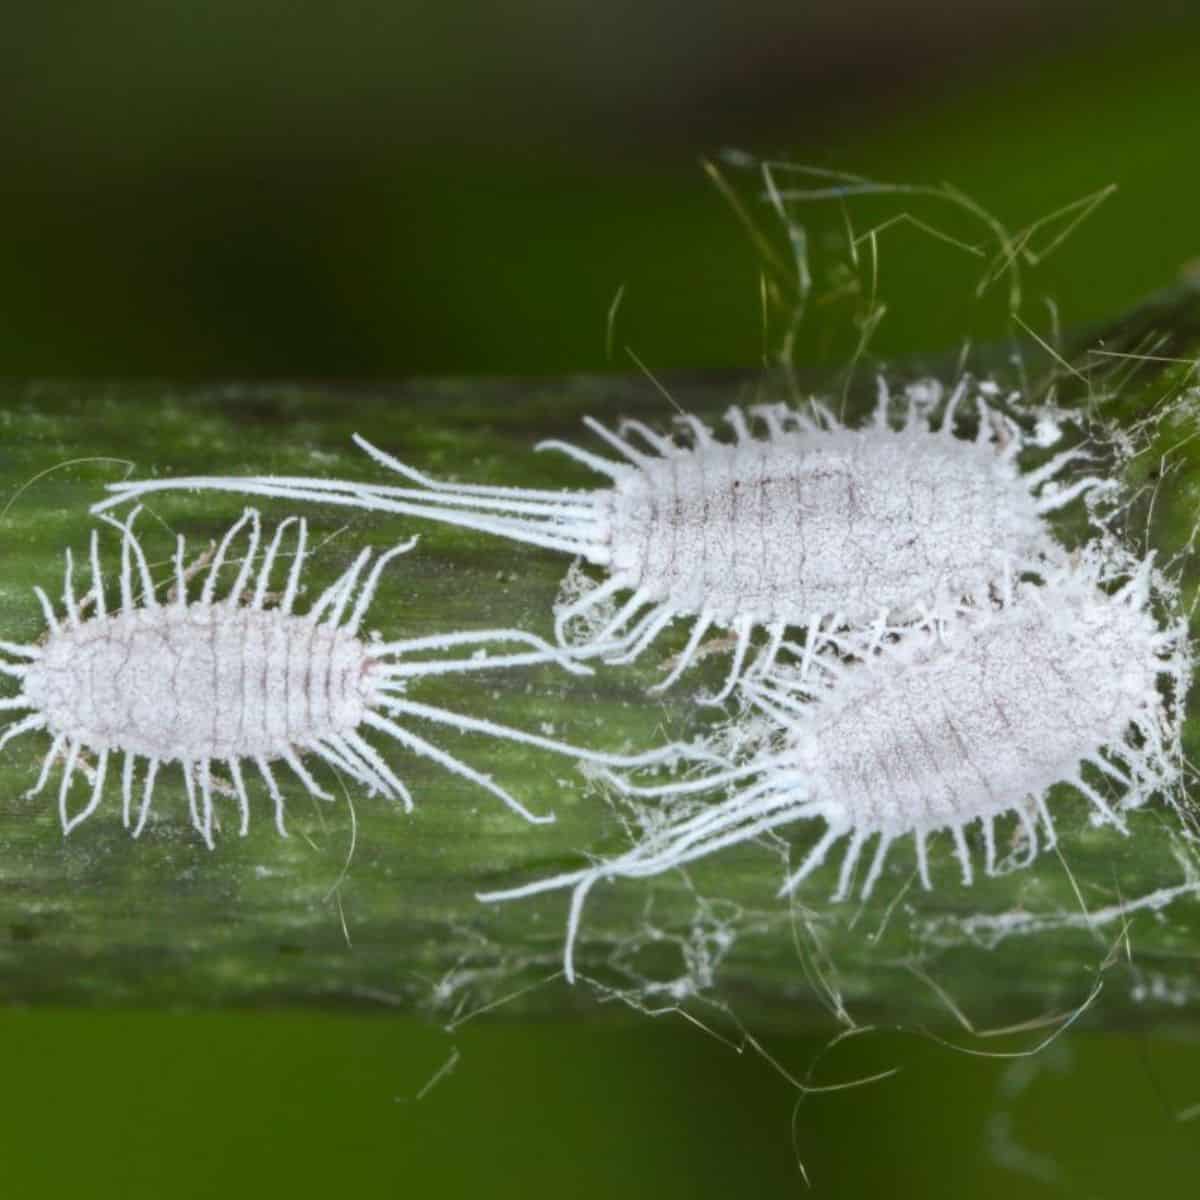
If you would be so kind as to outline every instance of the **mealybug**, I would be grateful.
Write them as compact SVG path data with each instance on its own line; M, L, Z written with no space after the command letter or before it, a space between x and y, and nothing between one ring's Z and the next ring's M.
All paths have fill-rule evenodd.
M996 872L995 820L1012 812L1023 830L1027 864L1037 852L1039 821L1047 847L1056 842L1045 794L1054 784L1069 784L1088 798L1095 820L1124 828L1121 812L1172 786L1180 771L1179 725L1192 665L1184 621L1163 629L1151 610L1152 562L1117 564L1112 551L1087 551L1036 586L1028 582L1006 585L1002 602L962 608L958 615L846 648L834 634L804 648L802 665L741 686L752 707L768 718L777 736L747 762L689 780L645 788L611 776L620 790L675 807L626 854L565 875L482 896L483 901L506 900L560 887L574 888L565 950L568 976L583 900L600 879L650 877L802 819L821 819L825 830L780 888L787 895L823 863L835 842L848 838L833 899L847 897L865 844L877 840L860 894L870 895L894 840L913 835L920 880L930 887L925 838L944 829L952 834L965 885L973 880L966 828L979 824L987 872ZM690 799L732 787L719 803L692 807Z
M367 572L372 553L367 547L304 615L294 613L308 539L305 521L291 516L277 527L254 576L260 540L260 514L250 509L222 537L196 600L189 602L183 537L176 541L173 596L160 603L143 549L132 529L137 509L118 528L122 534L119 608L107 610L96 532L90 542L91 588L82 600L75 594L72 553L67 549L61 616L40 587L35 589L48 626L44 640L26 645L0 641L0 651L21 662L0 662L0 672L20 680L21 694L0 700L0 710L31 710L0 733L0 748L22 733L47 730L52 740L31 795L41 792L56 761L63 760L58 809L65 834L91 815L100 804L110 757L123 753L121 784L124 823L137 836L146 824L158 771L166 764L181 763L194 827L213 846L214 792L226 790L238 800L243 836L248 830L249 802L242 771L243 759L256 767L274 804L277 828L284 834L284 800L270 764L282 759L312 795L331 799L301 761L308 753L368 788L412 808L410 792L362 731L372 730L486 789L529 821L541 821L492 780L391 719L418 718L607 765L660 761L661 750L649 756L610 756L410 700L406 683L424 676L554 661L578 673L582 667L541 639L517 630L468 631L391 641L365 640L358 634L387 562L412 548L415 538L379 556ZM409 655L508 641L528 648L492 657L409 659ZM294 556L279 603L270 603L269 580L289 526L296 532ZM89 772L84 755L95 759L91 799L72 816L68 793L77 767ZM218 577L240 532L248 530L248 543L231 589L218 600ZM134 816L134 785L140 759L146 767L139 810ZM228 783L215 779L214 766L228 772Z
M733 663L718 699L726 697L744 671L753 632L765 628L769 641L753 666L757 675L769 670L788 627L804 627L814 638L824 625L863 626L881 620L907 621L965 600L982 600L1005 569L1037 569L1048 555L1059 556L1042 516L1101 483L1090 476L1061 487L1057 476L1085 452L1067 449L1026 475L1016 461L1030 440L1015 422L985 404L986 383L971 397L965 380L944 401L940 386L928 381L905 390L906 419L895 428L888 391L882 383L875 418L859 429L846 427L818 402L807 413L774 404L727 412L734 442L722 442L695 416L681 416L682 443L628 419L614 433L588 417L584 423L620 455L616 461L559 441L542 442L611 479L611 487L586 491L551 491L446 483L421 474L355 435L355 440L374 460L420 486L404 488L299 477L193 477L112 484L114 496L94 507L98 511L129 498L164 489L207 488L336 504L438 520L578 556L608 571L608 578L556 612L558 641L567 646L569 625L629 592L610 619L598 621L577 653L623 663L637 658L675 617L695 617L686 647L656 691L670 686L696 657L705 633L715 626L733 631ZM954 435L957 410L972 400L979 430L971 441Z

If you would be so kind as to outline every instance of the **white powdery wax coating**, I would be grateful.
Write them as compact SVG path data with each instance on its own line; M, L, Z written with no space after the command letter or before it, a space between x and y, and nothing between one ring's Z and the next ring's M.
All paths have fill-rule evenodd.
M560 888L573 889L563 961L568 980L574 978L573 948L587 894L601 880L653 877L799 822L819 818L826 828L785 880L780 894L789 894L825 862L834 843L848 839L833 899L847 898L864 845L875 838L875 849L860 894L870 896L896 838L914 835L920 881L931 887L925 839L941 829L951 832L966 885L973 877L966 827L980 823L988 874L997 872L995 818L1012 812L1025 830L1028 863L1038 851L1038 823L1051 847L1056 836L1046 796L1055 784L1070 784L1089 801L1096 818L1125 830L1121 812L1175 787L1181 770L1180 724L1193 670L1186 619L1160 625L1150 600L1166 583L1153 572L1151 557L1139 562L1113 548L1094 547L1037 585L1005 585L1002 604L960 608L952 619L938 618L864 651L833 634L820 635L796 669L777 668L761 682L741 685L749 701L773 728L769 744L743 765L727 762L713 773L649 788L607 774L620 792L653 799L656 810L678 799L683 805L652 824L628 853L567 873L481 896L486 901L510 900ZM1100 790L1098 775L1120 789L1115 808ZM729 793L716 803L696 805L697 797L716 790ZM1123 576L1127 581L1116 591L1105 590Z
M136 507L124 523L112 522L122 534L119 609L108 610L96 531L90 541L91 588L82 600L76 595L73 555L67 549L61 617L42 588L35 588L48 626L44 637L27 645L0 640L0 675L20 681L20 694L0 698L0 713L26 713L0 728L0 750L15 738L45 730L52 738L30 797L41 793L56 762L63 761L58 814L65 834L90 817L102 802L110 758L123 757L120 785L123 822L137 837L146 826L161 766L180 762L193 825L212 848L217 794L229 794L238 802L241 834L248 832L250 802L241 764L255 768L274 806L276 828L285 835L285 801L270 764L282 760L312 796L332 800L301 761L309 754L368 789L413 808L409 789L363 733L370 730L480 786L528 821L542 821L490 778L393 719L408 716L601 764L635 766L672 757L671 747L640 755L611 755L408 699L407 684L422 677L555 662L578 674L588 671L537 636L517 629L462 630L390 641L357 637L386 564L415 545L415 538L374 558L367 547L303 616L293 612L306 555L307 524L292 516L278 525L260 560L261 521L257 511L248 508L210 553L186 570L184 540L177 537L171 597L161 604L144 549L133 530ZM277 603L269 585L289 527L296 534L286 586ZM219 578L240 533L247 543L236 578L223 599L215 599ZM91 798L73 813L70 792L77 767L92 778ZM188 581L209 562L198 602L188 603ZM516 644L515 653L489 654L485 649L493 642ZM142 798L135 815L134 782L142 767ZM443 653L468 648L467 658ZM217 765L229 781L213 776Z
M731 630L733 657L725 684L713 699L727 699L740 678L769 673L789 626L861 628L877 622L904 623L969 602L983 604L1002 579L1063 560L1044 516L1110 485L1094 475L1064 480L1063 471L1090 454L1081 445L1061 452L1024 474L1017 461L1030 444L1045 448L1062 436L1055 419L1043 411L1035 435L988 402L998 387L962 378L946 396L940 383L928 380L904 388L902 427L895 427L891 392L881 378L874 416L859 428L849 428L818 400L798 408L768 403L727 410L733 443L719 441L699 417L680 412L677 433L663 434L634 419L621 420L614 431L587 417L584 424L619 454L615 460L557 439L541 442L608 477L609 487L580 491L461 484L430 478L355 435L372 459L416 486L390 486L306 477L194 477L117 483L96 512L132 497L171 488L212 488L399 513L490 533L583 559L608 574L585 592L570 588L555 609L556 639L578 659L599 656L612 663L633 662L677 618L695 618L687 643L667 676L650 691L666 690L700 656L704 636L712 627ZM957 415L963 406L974 410L976 433L970 441L956 435ZM767 634L767 646L747 665L752 638L759 629Z
M875 424L864 429L782 434L771 440L709 445L703 451L650 460L617 481L607 498L614 572L631 578L648 597L682 613L706 611L723 623L738 618L802 625L816 614L841 613L851 623L869 622L885 610L900 619L911 617L915 602L933 602L938 595L970 595L1002 572L1004 562L1034 556L1047 539L1037 500L1011 458L1000 456L992 444L933 435L923 426L897 431Z
M1045 592L1026 588L1019 603L939 635L921 636L846 673L844 680L815 707L812 721L796 728L797 750L804 759L813 798L827 798L830 821L860 831L898 835L962 825L1009 811L1029 797L1041 797L1054 783L1075 780L1081 763L1108 747L1131 753L1125 742L1130 725L1145 726L1159 703L1156 678L1164 666L1156 651L1162 636L1148 612L1091 589L1056 587Z
M28 700L43 713L50 734L64 733L95 749L119 750L167 762L261 756L273 760L291 747L354 731L370 703L368 658L363 643L344 629L320 625L279 610L194 604L184 607L137 609L62 628L49 636L42 657L31 665L24 684Z

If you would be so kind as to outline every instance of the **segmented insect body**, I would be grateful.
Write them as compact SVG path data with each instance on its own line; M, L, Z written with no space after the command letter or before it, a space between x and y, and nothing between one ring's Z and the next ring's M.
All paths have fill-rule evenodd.
M500 901L560 887L574 888L566 953L568 969L584 896L599 879L653 876L802 819L819 817L826 829L780 889L787 895L823 863L836 841L849 839L833 899L847 897L863 848L874 837L876 846L860 893L866 898L880 877L889 848L898 837L914 835L920 880L930 887L925 839L939 829L951 832L966 885L973 876L965 830L979 824L987 872L996 872L996 818L1013 812L1024 830L1027 864L1038 851L1038 821L1047 847L1056 842L1046 794L1054 784L1071 784L1089 800L1095 819L1124 828L1122 812L1171 787L1179 772L1179 712L1189 683L1190 660L1184 623L1161 629L1150 608L1152 563L1146 559L1117 591L1104 590L1113 570L1093 554L1036 585L1011 586L1003 605L966 609L954 621L937 621L869 648L864 657L849 659L831 634L798 670L779 668L764 681L743 683L742 692L779 732L775 744L742 765L649 789L610 775L621 790L669 803L732 787L726 799L663 821L628 853L585 869L480 898Z
M378 462L421 486L404 488L290 477L194 477L109 485L116 494L95 509L165 488L212 488L396 512L433 519L576 555L608 571L608 578L555 613L559 644L569 645L572 622L593 616L622 593L629 594L575 651L623 663L637 658L675 617L695 617L688 641L669 675L652 691L669 687L696 657L705 634L714 627L732 630L734 654L722 699L744 672L753 632L765 628L769 640L754 664L756 674L769 671L788 627L861 626L880 620L909 620L967 598L980 600L1007 569L1020 572L1059 554L1042 518L1102 482L1089 476L1060 487L1057 476L1084 451L1062 451L1031 473L1022 474L1016 460L1029 441L1015 422L992 409L963 382L946 399L932 382L908 388L904 423L893 427L890 396L882 383L875 417L862 428L848 428L818 403L807 414L778 404L728 410L734 442L720 443L698 418L681 416L682 443L628 419L613 433L589 418L584 423L621 455L616 462L557 440L542 443L609 477L611 487L590 491L545 491L446 483L424 476L356 436L355 441ZM954 435L956 413L972 399L979 429L972 441Z
M0 671L21 681L21 694L0 701L0 710L30 710L0 734L0 747L27 731L48 730L52 742L31 795L42 790L56 761L64 762L58 798L64 833L91 815L101 802L110 757L123 754L121 785L124 823L139 835L148 817L158 772L165 763L181 762L194 827L213 846L214 794L226 789L239 803L242 834L248 832L249 800L241 765L246 760L256 767L274 804L277 827L284 834L284 800L270 764L282 760L313 795L331 800L301 760L310 754L375 792L412 808L410 792L362 731L371 730L483 787L531 822L553 818L536 817L492 780L398 723L392 717L414 717L599 763L658 761L659 750L648 757L606 755L417 702L406 696L407 681L433 675L556 661L576 673L587 670L541 639L517 630L465 631L389 642L360 638L360 629L387 562L412 548L415 539L372 559L368 547L304 615L294 613L308 541L305 521L292 517L279 524L254 575L260 540L260 514L249 509L219 543L197 600L189 602L183 538L176 542L173 597L160 603L143 549L133 530L134 510L121 529L120 607L107 611L96 532L90 542L91 589L81 601L75 594L71 551L67 551L61 617L40 587L36 590L49 628L42 643L0 643L0 651L20 662L0 662ZM277 604L270 605L269 582L289 527L297 537L285 589ZM511 654L415 659L405 656L508 641L526 647ZM68 802L73 775L95 757L91 799L73 815ZM218 579L238 535L244 531L248 540L233 587L217 600ZM145 762L140 808L134 817L134 784L139 762ZM214 767L227 769L228 783L217 783Z

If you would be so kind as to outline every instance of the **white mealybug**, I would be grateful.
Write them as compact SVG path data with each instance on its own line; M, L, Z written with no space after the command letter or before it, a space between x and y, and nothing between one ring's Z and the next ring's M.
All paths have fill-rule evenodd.
M632 662L675 617L695 617L686 647L656 691L670 686L696 657L708 629L731 629L734 655L721 700L743 674L754 630L765 629L769 638L752 671L768 672L788 627L804 627L814 638L824 625L864 627L876 621L909 620L966 600L982 600L1006 568L1033 569L1061 555L1042 517L1102 483L1092 476L1059 485L1060 472L1087 453L1078 447L1058 453L1034 471L1022 475L1016 459L1033 439L983 400L995 387L984 383L972 398L965 380L943 401L941 386L929 380L905 390L906 418L895 428L888 389L882 382L874 420L850 429L817 401L805 413L779 404L727 411L735 441L720 443L696 416L680 416L684 442L654 432L638 420L621 421L615 433L587 417L584 423L621 455L616 461L559 441L542 442L611 479L611 487L586 491L553 491L446 483L423 475L355 435L355 441L376 461L420 486L405 488L287 476L193 477L111 484L114 496L94 506L96 512L134 496L167 489L205 488L350 506L432 519L575 555L608 571L608 578L556 610L556 632L565 647L571 622L593 616L622 593L630 593L609 619L594 621L586 642L573 648L581 658L601 653L611 662ZM954 435L957 410L972 399L979 429L971 441Z
M825 830L779 889L787 895L823 863L835 842L848 838L833 899L847 898L865 843L878 839L860 893L868 897L880 877L889 848L896 839L913 834L919 878L930 887L925 838L941 829L951 832L965 885L973 879L966 829L978 822L988 874L997 871L995 819L1012 812L1024 833L1027 865L1038 851L1038 821L1048 848L1056 842L1045 794L1054 784L1071 784L1090 802L1094 820L1124 828L1122 811L1140 805L1154 792L1168 793L1181 772L1180 723L1192 666L1185 622L1162 628L1152 612L1152 559L1116 567L1112 552L1087 551L1038 585L1007 584L1003 602L962 609L956 619L940 620L847 649L834 634L804 648L802 665L741 686L752 708L767 717L778 735L746 763L683 781L645 788L610 775L619 790L674 807L629 852L581 870L479 897L486 901L507 900L562 887L574 888L566 946L567 976L573 975L572 952L584 899L596 881L657 875L802 819L821 819ZM716 804L692 805L692 799L727 787L734 790Z
M121 784L124 823L138 836L146 824L158 772L165 763L181 762L193 825L212 848L215 791L226 790L237 798L243 836L248 830L249 802L241 766L243 759L255 766L273 800L278 831L284 835L284 800L270 764L282 759L312 795L332 800L301 761L307 753L411 811L410 792L361 730L370 729L490 791L525 819L544 822L486 776L397 723L392 717L414 717L611 766L660 761L661 750L646 756L610 756L413 701L405 695L407 681L426 676L555 661L578 674L580 666L544 640L518 630L465 631L394 641L363 640L358 633L387 562L415 545L415 538L384 553L367 569L373 552L366 548L304 615L294 613L308 536L304 519L289 517L276 528L254 577L260 538L260 514L248 508L217 546L197 600L189 602L183 537L175 543L173 595L159 602L145 554L132 528L137 508L122 525L111 521L121 532L120 606L107 610L96 532L90 542L91 589L82 600L75 595L72 553L67 549L61 616L41 588L34 588L49 627L42 641L28 644L0 643L0 651L19 662L0 662L0 672L21 681L20 695L0 700L0 710L32 710L0 733L0 748L21 734L45 729L53 740L30 796L41 792L56 761L64 761L58 804L64 834L89 817L100 805L110 756L124 754ZM528 648L504 655L409 660L408 655L509 641ZM270 578L289 526L297 537L284 591L277 604L268 603ZM240 532L248 530L248 541L233 586L218 600L218 577ZM90 800L72 816L68 793L77 767L94 777ZM133 813L137 761L146 761L140 811ZM214 778L214 765L228 771L228 784Z

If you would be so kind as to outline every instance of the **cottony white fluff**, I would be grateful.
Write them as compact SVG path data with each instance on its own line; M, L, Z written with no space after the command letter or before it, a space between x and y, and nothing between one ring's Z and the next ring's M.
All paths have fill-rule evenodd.
M0 700L0 710L32 710L0 733L0 748L20 734L46 729L52 740L31 796L43 790L55 761L64 760L58 802L64 834L89 817L101 802L110 756L124 754L121 786L124 824L140 835L149 814L157 774L164 764L181 763L194 827L213 846L214 792L227 790L239 803L242 835L248 830L249 802L242 772L243 759L256 767L273 801L278 832L285 834L283 797L269 764L282 759L312 795L332 799L301 762L307 753L411 810L410 792L362 731L373 730L488 790L530 822L553 819L535 816L492 780L390 719L410 716L611 766L661 761L662 750L650 756L616 756L594 752L410 700L405 695L407 681L425 676L555 661L578 674L582 668L543 640L517 630L466 631L389 642L362 640L358 633L387 562L412 548L415 538L379 556L360 585L373 551L365 549L303 616L292 611L300 587L307 537L305 521L292 517L278 525L253 579L260 540L260 514L248 509L220 541L197 600L189 602L182 536L175 547L173 596L160 603L143 549L132 529L136 508L124 524L113 523L121 532L120 606L107 611L96 532L90 540L91 589L82 601L75 596L72 553L67 549L62 614L57 614L42 588L34 588L49 627L42 641L30 644L0 643L0 651L21 662L0 662L0 672L21 681L20 695ZM409 660L407 655L508 641L530 648L505 655ZM295 550L282 599L270 605L269 580L289 527L295 527ZM247 530L248 540L234 584L222 599L216 599L218 576L238 535ZM90 773L84 755L96 759L91 798L72 816L68 796L76 767ZM145 763L144 789L136 819L133 794L139 759ZM213 778L218 765L229 772L227 785Z
M1045 794L1055 784L1071 784L1090 801L1095 819L1124 829L1121 812L1172 786L1180 771L1179 723L1192 667L1184 623L1161 629L1151 610L1152 565L1148 558L1113 592L1115 565L1094 552L1046 579L1044 586L1009 585L1002 605L963 608L957 618L907 630L898 639L881 633L861 658L848 659L838 638L826 634L820 647L806 645L800 670L778 669L760 683L742 683L743 695L779 730L776 744L742 765L687 781L646 788L612 776L620 790L669 804L733 786L727 799L654 826L632 850L605 863L480 898L502 901L566 886L574 889L566 946L567 975L573 976L572 951L584 898L598 880L653 876L802 819L821 819L826 829L780 890L786 895L822 864L835 842L849 838L833 899L846 898L865 843L878 839L860 894L871 894L893 840L913 834L920 880L930 887L925 838L940 829L951 832L965 885L973 878L965 830L979 824L987 873L996 872L995 818L1011 811L1025 829L1028 863L1038 851L1038 820L1048 848L1056 838Z
M753 671L768 672L788 627L864 626L877 621L909 621L968 599L980 602L1006 569L1030 570L1060 556L1042 517L1102 483L1091 476L1060 486L1062 470L1085 454L1078 448L1059 453L1033 472L1021 474L1017 458L1030 441L1016 423L986 405L983 384L972 396L965 380L944 401L940 385L928 381L905 390L903 424L894 427L888 390L882 382L875 417L861 428L848 428L817 402L805 413L778 404L728 410L734 442L719 442L696 416L680 416L682 443L628 419L614 433L588 417L584 423L621 456L615 461L563 442L546 441L538 449L556 449L611 479L611 487L587 491L548 491L446 483L426 477L355 435L355 440L373 459L420 486L401 488L299 477L190 477L109 485L114 494L94 511L161 489L208 488L322 502L429 518L578 556L608 571L608 578L556 612L556 631L563 646L573 620L589 618L620 593L629 593L610 620L598 622L576 653L625 663L638 657L676 616L696 618L686 647L656 691L670 686L696 657L705 633L714 627L731 629L735 654L721 700L744 672L752 634L762 627L769 637ZM963 405L975 408L979 431L971 441L954 435L956 415Z

